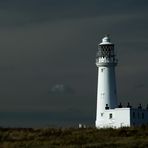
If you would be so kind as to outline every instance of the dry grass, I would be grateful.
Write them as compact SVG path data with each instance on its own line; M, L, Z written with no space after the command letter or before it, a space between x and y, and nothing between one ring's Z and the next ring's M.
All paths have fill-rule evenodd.
M76 128L63 128L59 129L53 128L44 128L40 129L26 128L0 128L0 148L54 148L58 147L63 148L67 147L70 148L100 148L98 147L103 148L103 147L108 148L133 148L137 147L140 148L144 148L148 147L148 126L143 126L135 128L130 128L110 129L112 128L106 129L85 128L80 129Z

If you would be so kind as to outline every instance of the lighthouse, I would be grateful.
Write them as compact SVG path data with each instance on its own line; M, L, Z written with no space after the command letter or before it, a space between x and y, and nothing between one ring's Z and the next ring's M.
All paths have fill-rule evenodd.
M102 40L102 41L98 46L98 50L96 60L96 65L98 69L98 76L97 95L97 103L96 122L96 127L101 126L104 119L104 113L106 109L113 109L117 107L117 96L116 83L115 72L115 68L117 65L117 60L114 49L114 45L115 44L111 43L110 38L109 36L105 36Z
M134 108L129 104L131 103L127 103L127 106L123 107L121 103L119 105L117 102L116 78L115 73L115 68L117 65L118 61L115 53L114 45L111 41L109 36L105 36L102 40L102 41L98 46L98 48L96 60L96 64L98 71L97 95L96 115L96 119L95 124L96 128L118 128L123 127L138 126L144 124L148 124L148 106L143 108L141 104L137 107L139 108Z

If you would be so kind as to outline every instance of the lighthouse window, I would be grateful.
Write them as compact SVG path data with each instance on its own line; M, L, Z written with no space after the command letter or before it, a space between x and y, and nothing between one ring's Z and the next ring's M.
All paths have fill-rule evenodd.
M133 112L133 118L135 118L135 112Z
M140 118L139 111L138 113L138 120Z
M109 114L109 119L112 119L112 113Z
M142 119L144 119L144 113L142 113Z
M101 117L103 117L103 113L101 113Z
M102 67L101 72L103 72L103 68Z

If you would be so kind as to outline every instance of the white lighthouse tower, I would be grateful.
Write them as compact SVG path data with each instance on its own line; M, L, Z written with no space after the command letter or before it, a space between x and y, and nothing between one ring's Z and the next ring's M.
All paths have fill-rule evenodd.
M97 97L97 104L96 121L95 123L97 128L109 128L107 127L118 128L128 126L138 126L144 124L148 124L148 106L144 109L141 104L137 107L139 108L134 108L128 103L126 107L123 107L121 103L118 106L117 102L117 96L116 85L115 72L115 68L117 64L117 60L114 49L114 45L110 40L109 36L105 36L102 40L102 41L99 45L97 54L96 63L96 64L98 68L98 76Z
M117 64L117 61L114 49L114 44L111 43L110 40L109 36L105 36L102 40L103 41L99 44L98 49L96 61L96 64L98 68L98 77L97 96L97 104L96 123L96 127L102 127L102 126L104 122L104 113L106 109L113 109L117 107L117 97L115 73L115 68Z

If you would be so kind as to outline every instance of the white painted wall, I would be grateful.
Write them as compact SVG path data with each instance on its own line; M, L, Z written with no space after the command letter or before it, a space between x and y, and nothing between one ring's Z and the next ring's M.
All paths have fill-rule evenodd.
M143 124L147 124L148 122L148 110L144 109L125 108L117 108L113 109L105 110L102 117L102 120L98 122L96 127L99 128L110 128L108 127L117 128L123 127L138 126ZM112 118L110 118L110 114L112 114ZM134 116L133 114L134 112Z
M97 128L108 128L106 127L118 128L124 126L130 126L130 108L115 108L117 109L113 109L105 110L104 114L102 118L102 121L100 122L98 122L98 124ZM112 114L112 118L110 118L111 115L109 114Z
M113 108L117 107L117 100L116 89L115 72L114 66L110 66L111 65L107 66L100 66L98 69L98 79L97 96L97 115L96 119L101 120L98 118L100 118L102 113L104 113L106 105L107 103L109 107L109 108L113 109Z

